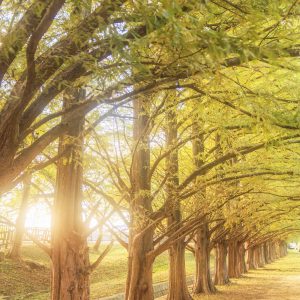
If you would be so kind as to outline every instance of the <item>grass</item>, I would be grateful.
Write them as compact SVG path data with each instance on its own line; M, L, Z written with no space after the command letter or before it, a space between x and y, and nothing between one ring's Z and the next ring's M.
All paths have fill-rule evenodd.
M20 264L20 263L9 260L5 260L0 263L0 296L14 296L13 300L14 299L23 299L22 295L32 292L37 291L43 291L48 290L50 272L48 267L33 270L24 264Z
M194 300L249 300L256 299L263 300L300 299L300 253L291 250L288 256L263 268L249 272L238 279L232 279L231 284L223 287L218 286L218 291L216 295L208 296L194 296ZM6 260L0 263L0 300L3 299L1 296L11 296L8 298L14 300L21 299L44 300L49 299L49 292L50 262L46 255L36 246L27 245L22 248L22 254L24 259L34 261L45 266L44 268L32 269L10 260ZM102 297L119 293L124 291L127 269L127 252L121 246L114 246L111 251L91 277L91 290L92 298ZM168 277L168 257L167 253L163 253L155 261L153 274L154 282L166 281ZM186 266L187 274L194 274L194 259L192 253L186 252ZM91 251L91 262L97 258L98 253Z
M30 260L36 262L45 266L45 268L32 270L24 265L21 265L10 260L6 260L0 263L0 300L2 295L7 296L13 296L13 299L24 299L45 300L49 299L49 293L44 291L49 290L50 266L50 261L45 253L34 245L25 245L22 249L22 257L26 260ZM122 246L114 246L110 252L97 269L91 274L91 294L92 298L103 297L123 292L125 285L127 270L127 252ZM168 280L168 256L167 252L159 256L154 263L153 278L155 283ZM186 252L186 269L187 275L193 274L195 266L193 256L190 252ZM90 255L91 262L95 261L99 254L91 250Z

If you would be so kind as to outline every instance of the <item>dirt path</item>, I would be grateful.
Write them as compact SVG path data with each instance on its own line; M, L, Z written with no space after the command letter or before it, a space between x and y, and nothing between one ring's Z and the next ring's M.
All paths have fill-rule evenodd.
M300 300L300 253L296 252L291 252L288 256L268 265L264 268L251 271L246 274L241 278L237 279L233 279L230 285L224 287L218 286L218 293L212 296L194 296L194 300L264 300ZM162 300L166 298L161 298Z

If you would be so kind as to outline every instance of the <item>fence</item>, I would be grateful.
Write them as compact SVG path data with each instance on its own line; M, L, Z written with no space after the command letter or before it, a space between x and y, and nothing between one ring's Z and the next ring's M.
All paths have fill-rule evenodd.
M7 250L11 244L12 244L15 231L15 228L12 226L4 225L0 225L0 250L2 249ZM26 231L40 241L45 242L49 242L51 237L49 229L41 228L33 227L35 228L27 228ZM31 242L31 239L25 234L23 238L23 241L27 242Z
M3 249L7 249L12 243L15 230L16 229L12 226L4 225L0 225L0 250ZM51 238L51 230L46 228L32 227L26 229L27 232L38 240L42 242L50 242ZM96 241L99 234L98 232L94 232L88 236L88 242L94 242ZM112 237L110 233L104 233L103 236L103 241L110 241ZM29 236L25 234L23 238L23 241L28 242L32 242L32 241Z
M26 230L29 234L33 236L37 239L42 242L50 242L51 236L51 232L49 229L36 227L31 227L33 228L27 228ZM30 237L27 235L25 235L23 240L26 241L31 241Z
M4 225L0 225L0 249L5 248L3 249L7 249L12 242L14 233L14 229L12 226Z

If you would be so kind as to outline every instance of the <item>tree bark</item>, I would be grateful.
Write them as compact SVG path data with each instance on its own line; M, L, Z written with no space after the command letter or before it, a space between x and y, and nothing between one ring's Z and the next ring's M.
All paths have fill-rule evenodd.
M30 190L31 177L29 176L25 178L24 182L22 199L21 204L16 222L13 244L7 256L8 258L16 260L20 260L21 258L21 249L23 238L25 232L25 228L26 216L28 205L29 200Z
M268 243L268 253L270 254L268 254L271 264L274 260L272 247L272 243L270 240Z
M89 291L89 257L87 244L86 233L82 220L81 208L82 190L82 166L83 144L83 138L82 134L84 121L84 116L81 116L78 120L69 125L68 133L60 138L59 143L59 153L63 152L68 147L66 154L58 161L56 183L56 192L54 204L54 209L52 235L52 270L51 293L52 300L84 300L89 299L90 292ZM64 96L64 107L67 108L78 102L83 100L84 95L83 90L69 90Z
M190 300L192 299L189 293L186 281L185 260L185 247L184 238L182 238L172 244L169 250L169 286L167 300ZM166 195L167 206L171 208L171 215L168 219L168 228L171 230L175 230L179 229L179 224L182 219L180 204L177 193L179 183L178 172L178 149L176 148L168 155L166 165L167 175L166 189L167 197ZM177 125L176 104L174 109L174 107L169 108L166 115L167 124L166 137L167 142L166 145L168 149L175 146L177 142ZM172 101L177 99L169 99Z
M254 263L256 268L263 267L263 263L261 259L262 258L261 253L261 249L260 245L255 245L253 249L254 253Z
M194 292L197 294L201 293L210 294L214 293L216 290L211 278L210 267L210 261L209 228L207 222L196 231L195 237L195 252L196 274L194 286ZM201 129L199 125L199 120L195 120L192 129L194 135L198 137L193 140L192 148L195 168L196 170L200 169L204 162L201 157L204 151L204 140L203 135L200 135ZM199 197L204 196L199 193ZM202 193L205 194L205 189ZM204 222L206 221L204 217Z
M234 240L230 240L228 246L228 274L229 278L239 278L241 274L241 266L240 268L241 262L241 257L239 253L239 250L238 241Z
M247 272L247 270L245 258L245 253L246 253L245 249L244 242L238 242L238 247L239 263L239 273L242 274Z
M214 284L217 285L224 285L229 283L228 271L227 262L227 245L225 241L221 241L217 243L216 248L216 256Z
M29 37L34 31L37 27L39 23L42 19L45 13L47 6L52 2L49 0L35 0L27 10L22 17L14 27L2 39L2 43L0 46L0 87L3 78L9 67L12 63L27 41Z
M210 257L209 238L209 234L208 225L204 224L197 232L195 238L196 242L195 243L195 248L196 270L196 275L194 289L195 294L203 293L208 294L212 294L216 292L216 289L212 281L210 270Z
M286 241L280 241L279 243L280 251L279 249L280 253L280 257L282 257L286 256L287 252L286 249L287 251L287 246L285 242Z
M268 244L266 241L263 245L264 259L266 263L267 264L271 263L270 256L269 258Z
M150 182L149 178L150 156L150 148L148 126L149 119L146 104L146 99L141 98L133 100L134 114L134 127L133 125L134 149L131 180L132 184L132 199L130 203L131 222L129 236L129 250L128 269L125 298L127 300L150 300L154 299L152 280L152 271L154 258L149 254L153 249L153 236L154 232L153 228L149 225L150 221L148 217L152 210L150 195Z
M224 236L223 239L217 242L215 249L215 270L214 285L224 285L229 283L228 271L227 260L227 243ZM215 139L216 149L215 154L216 152L215 159L217 159L224 155L220 142L221 138L220 139L220 134L217 133ZM221 198L224 193L224 186L221 184L216 187L216 197ZM223 224L218 230L221 234L225 229ZM220 170L220 174L224 173L224 169L221 165L218 169ZM221 218L224 218L224 214L223 209L219 212ZM223 175L218 175L218 178L222 179Z
M169 251L169 260L170 264L169 271L169 289L167 299L170 300L191 300L192 298L188 290L188 287L186 282L185 259L185 245L182 240L172 245Z
M250 270L255 269L258 267L255 264L254 254L254 250L253 247L250 247L248 250L248 259L247 264L248 262L248 267Z
M260 246L259 244L259 249L260 263L260 267L264 267L266 263L264 253L264 248L262 243Z
M274 244L275 244L274 247L275 245L274 249L275 247L275 258L278 259L280 258L280 254L279 243L277 240Z

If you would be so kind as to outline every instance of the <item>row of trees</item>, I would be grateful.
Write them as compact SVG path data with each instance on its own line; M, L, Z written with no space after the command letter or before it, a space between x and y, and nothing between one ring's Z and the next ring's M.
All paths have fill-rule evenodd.
M22 198L16 223L3 214L1 221L16 225L15 243L8 256L19 259L26 211L30 201L46 201L52 212L52 231L51 246L30 237L50 256L52 262L51 299L89 299L89 276L110 249L110 244L94 263L90 263L87 238L93 231L102 228L109 231L119 243L128 250L128 273L125 298L129 300L153 299L152 267L156 257L169 250L170 270L168 299L191 299L186 283L184 253L189 250L195 254L195 293L214 293L216 284L227 284L230 277L238 277L249 268L255 268L286 254L285 238L299 230L297 219L299 214L298 196L299 90L299 26L297 1L174 1L40 1L4 1L0 2L1 41L0 48L0 191L4 205L16 205L14 199ZM215 278L211 280L210 253L214 248L216 253ZM113 224L117 218L124 229ZM24 195L19 196L23 181Z

